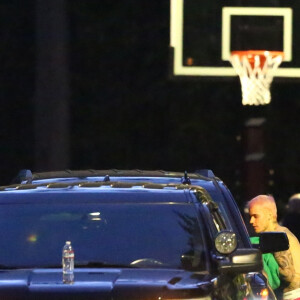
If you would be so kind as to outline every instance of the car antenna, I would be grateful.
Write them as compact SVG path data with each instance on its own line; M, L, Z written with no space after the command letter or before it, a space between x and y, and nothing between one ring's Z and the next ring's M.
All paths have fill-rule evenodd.
M111 181L110 180L110 179L109 175L105 175L104 180L102 181L107 182Z
M191 184L190 178L189 178L186 170L184 173L184 175L181 179L181 183L184 184Z

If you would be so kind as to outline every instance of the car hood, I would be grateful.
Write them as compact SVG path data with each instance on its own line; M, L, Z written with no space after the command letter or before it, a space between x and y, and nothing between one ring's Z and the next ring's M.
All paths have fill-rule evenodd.
M212 283L212 278L207 275L193 273L182 270L134 269L91 269L77 269L74 274L74 283L65 285L62 281L62 273L60 269L5 270L0 271L0 298L8 300L13 299L101 299L132 299L137 299L142 300L146 299L171 298L189 298L195 296L200 299L208 299L211 292Z

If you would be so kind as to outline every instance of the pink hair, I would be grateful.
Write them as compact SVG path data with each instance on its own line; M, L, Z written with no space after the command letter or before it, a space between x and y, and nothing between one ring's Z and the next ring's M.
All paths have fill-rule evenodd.
M255 204L259 205L263 208L271 212L275 219L276 221L277 219L277 209L275 200L273 196L269 195L259 195L247 202L247 206L249 209L251 205L255 205Z

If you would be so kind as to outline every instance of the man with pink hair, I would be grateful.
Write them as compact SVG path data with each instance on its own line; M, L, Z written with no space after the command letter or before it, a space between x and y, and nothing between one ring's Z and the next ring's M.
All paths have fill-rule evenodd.
M274 256L279 266L280 279L283 282L281 286L283 290L283 300L300 300L300 243L293 233L287 228L279 225L277 219L277 209L275 201L273 197L269 195L259 195L248 202L249 213L250 217L250 223L253 227L254 231L257 233L268 231L280 231L286 233L289 241L290 246L288 250L274 253Z

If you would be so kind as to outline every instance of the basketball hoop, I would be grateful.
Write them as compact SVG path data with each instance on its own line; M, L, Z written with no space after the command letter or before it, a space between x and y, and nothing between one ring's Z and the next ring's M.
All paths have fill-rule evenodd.
M269 104L271 100L270 88L274 75L274 71L278 68L282 61L284 52L280 51L248 50L250 51L232 51L230 61L240 78L242 90L242 101L243 105L262 105Z

